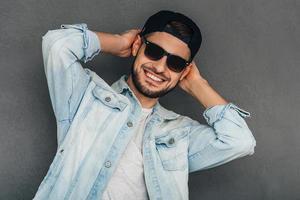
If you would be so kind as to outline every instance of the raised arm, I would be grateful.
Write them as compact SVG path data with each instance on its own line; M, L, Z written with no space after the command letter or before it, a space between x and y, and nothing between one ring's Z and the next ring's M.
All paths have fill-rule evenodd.
M101 46L96 34L88 29L86 24L82 23L83 24L63 24L60 29L50 30L42 37L42 49L44 65L44 68L46 76L52 105L57 122L57 135L58 145L61 143L72 120L83 95L90 81L90 70L86 68L83 68L79 61L87 62L100 52Z
M225 105L218 105L208 108L204 111L203 115L209 125L204 125L194 120L189 133L189 172L193 172L218 166L226 163L230 161L244 156L253 154L256 142L244 119L245 117L250 117L250 113L240 108L231 102Z
M87 24L77 24L69 25L63 24L60 29L54 30L49 30L42 38L42 47L44 67L53 108L57 121L67 120L71 120L78 104L90 80L89 71L83 68L79 61L87 62L100 52L100 43L95 33L87 29Z
M92 71L87 68L83 68L80 62L81 61L85 63L93 59L100 51L123 57L131 55L131 45L139 31L138 29L132 29L121 34L113 34L101 32L95 32L88 29L87 24L83 23L78 24L62 24L60 29L50 30L42 37L42 49L44 65L51 101L54 112L57 122L57 132L58 146L65 136L67 130L71 123L83 96L91 80L91 75Z
M206 169L223 164L240 157L253 154L256 142L244 119L245 117L250 117L250 113L240 108L231 102L228 102L211 87L207 80L203 78L196 66L195 62L192 62L187 71L185 76L181 77L180 86L181 88L199 101L206 109L203 114L203 115L206 120L208 125L201 124L197 121L193 120L192 121L189 133L189 151L188 155L189 165L189 172L193 172L199 170Z

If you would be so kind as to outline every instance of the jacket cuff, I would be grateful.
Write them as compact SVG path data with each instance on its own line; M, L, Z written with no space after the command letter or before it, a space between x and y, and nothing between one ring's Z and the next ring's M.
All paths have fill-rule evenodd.
M251 117L251 115L249 112L242 109L237 106L231 102L227 103L229 104L221 105L216 105L208 108L204 111L203 115L206 120L208 124L212 126L214 123L222 119L227 111L232 110L236 111L242 118Z
M84 63L85 63L93 59L93 57L100 53L101 47L101 45L98 37L96 33L92 31L88 30L87 24L85 23L80 23L78 24L63 24L61 25L61 29L66 29L71 28L80 30L83 34L83 41L84 47L83 45L84 55L83 59Z

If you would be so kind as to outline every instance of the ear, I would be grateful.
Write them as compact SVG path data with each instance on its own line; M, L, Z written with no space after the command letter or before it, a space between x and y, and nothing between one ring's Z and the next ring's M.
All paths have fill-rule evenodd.
M183 71L180 77L180 81L185 77L187 76L191 69L192 64L189 64Z
M132 45L132 55L135 56L137 55L138 51L140 48L142 44L142 41L140 35L138 34L135 39Z

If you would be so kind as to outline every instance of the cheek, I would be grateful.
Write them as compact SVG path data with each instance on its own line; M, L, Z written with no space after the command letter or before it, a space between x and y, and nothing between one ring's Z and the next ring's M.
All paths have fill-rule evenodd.
M142 69L142 63L137 59L135 59L135 60L132 67L133 67L134 71L136 71L139 75L141 73Z
M172 80L168 83L169 87L174 87L178 84L180 76L172 76L171 79Z
M147 60L143 59L143 57L141 56L137 56L136 58L135 56L134 64L133 62L134 68L138 71L139 71L143 68L143 64L147 63Z
M176 84L180 79L181 75L181 73L175 73L177 72L170 71L170 77L172 81L172 82Z

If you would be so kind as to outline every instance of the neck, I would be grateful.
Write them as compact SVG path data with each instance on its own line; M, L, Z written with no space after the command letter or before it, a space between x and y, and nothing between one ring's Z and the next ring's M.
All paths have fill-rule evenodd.
M157 103L158 99L159 98L150 98L145 96L141 93L138 91L133 82L131 74L128 78L128 80L126 81L128 85L135 95L139 101L143 108L151 108Z

